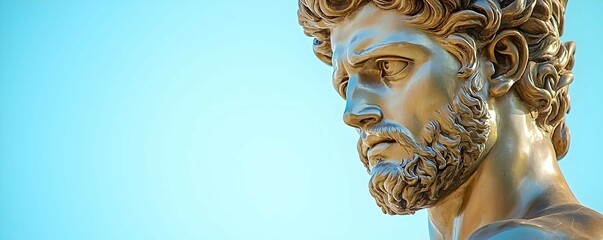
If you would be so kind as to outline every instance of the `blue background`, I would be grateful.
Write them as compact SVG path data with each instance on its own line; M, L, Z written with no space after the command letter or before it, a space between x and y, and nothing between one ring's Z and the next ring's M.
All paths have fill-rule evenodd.
M268 0L258 1L43 1L0 1L0 239L402 239L427 239L427 217L425 211L406 217L382 215L366 188L369 177L356 156L356 132L343 124L341 119L344 103L332 88L330 81L331 69L317 60L311 50L312 40L304 35L297 23L297 1ZM571 88L572 108L568 121L573 137L569 154L559 163L568 181L581 203L603 212L603 183L602 128L601 34L603 2L593 0L571 0L568 6L564 39L577 41L578 47L575 80Z

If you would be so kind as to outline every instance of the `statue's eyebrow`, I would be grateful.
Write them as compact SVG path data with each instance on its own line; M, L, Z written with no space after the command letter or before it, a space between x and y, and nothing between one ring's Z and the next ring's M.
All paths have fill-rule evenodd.
M376 57L385 56L399 56L405 58L411 58L408 53L413 51L408 51L411 49L414 51L418 50L424 53L428 52L427 51L426 47L419 44L409 42L405 41L397 41L393 42L387 42L373 45L361 50L349 51L347 55L347 60L350 65L355 67L368 60Z

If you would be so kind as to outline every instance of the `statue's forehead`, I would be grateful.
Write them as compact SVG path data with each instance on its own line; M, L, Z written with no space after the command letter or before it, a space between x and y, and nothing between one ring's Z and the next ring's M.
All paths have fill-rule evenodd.
M367 4L341 21L337 25L333 27L331 37L331 44L333 55L340 55L349 52L359 52L371 47L371 46L397 42L407 42L419 45L432 43L426 33L407 22L408 16L394 10L384 10L377 7L373 4Z
M352 38L357 37L358 33L361 33L373 30L387 31L388 30L393 32L402 30L410 25L406 23L409 17L395 10L384 10L379 8L373 4L369 3L359 8L358 10L347 16L335 25L332 29L331 40L333 43Z
M342 21L333 29L331 37L331 44L334 62L352 55L360 54L370 49L391 44L411 44L422 48L427 52L436 44L428 34L405 21L408 17L394 10L382 10L372 4L368 5L347 17Z

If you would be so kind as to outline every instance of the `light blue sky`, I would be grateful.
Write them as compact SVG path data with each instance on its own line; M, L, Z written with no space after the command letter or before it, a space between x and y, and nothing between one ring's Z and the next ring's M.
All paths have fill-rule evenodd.
M356 157L356 132L345 126L341 119L344 103L332 89L330 81L331 69L317 60L311 50L311 39L303 35L296 18L297 1L182 1L52 1L0 1L0 239L403 239L427 238L427 219L425 210L408 217L383 216L368 193L366 172ZM581 203L603 212L603 183L602 128L601 36L603 2L594 0L571 0L568 9L564 39L577 41L576 78L571 88L572 110L568 121L572 134L571 150L559 164Z

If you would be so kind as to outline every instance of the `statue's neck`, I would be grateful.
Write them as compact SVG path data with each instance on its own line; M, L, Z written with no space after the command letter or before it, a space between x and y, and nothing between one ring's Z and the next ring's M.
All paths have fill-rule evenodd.
M525 219L533 217L541 210L556 204L567 203L577 203L559 169L553 146L549 137L543 134L535 124L533 119L521 109L519 103L512 96L505 99L500 99L495 103L498 115L498 124L493 128L491 141L493 141L491 148L486 150L484 157L479 167L465 184L445 198L441 203L429 209L430 227L430 232L432 239L466 239L475 231L483 226L497 221L509 219Z

